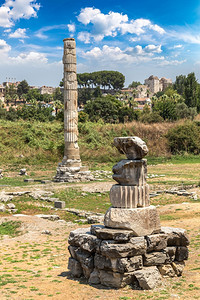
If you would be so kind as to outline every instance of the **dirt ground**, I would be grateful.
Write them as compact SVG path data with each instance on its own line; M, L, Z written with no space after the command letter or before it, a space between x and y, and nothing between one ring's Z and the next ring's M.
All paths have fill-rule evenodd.
M185 269L182 277L174 278L164 278L161 287L154 291L135 291L130 286L119 290L106 288L100 285L94 286L88 285L85 279L75 279L70 276L67 266L69 255L67 242L70 231L81 226L76 224L70 225L65 222L59 221L50 221L39 218L35 216L12 216L0 218L0 223L6 220L18 220L22 221L22 226L23 234L13 238L6 236L0 241L0 299L35 300L42 299L65 300L72 299L77 300L102 299L183 299L200 299L200 203L185 203L166 205L158 208L161 215L169 214L177 218L166 220L161 222L162 226L178 227L187 229L191 242L189 249L190 251L189 259L186 263ZM79 185L85 190L100 189L108 190L112 184L111 182L101 182L95 183ZM14 188L15 192L26 188ZM50 231L50 234L41 233L45 230ZM89 227L89 225L81 225L84 227ZM33 190L38 188L34 185Z

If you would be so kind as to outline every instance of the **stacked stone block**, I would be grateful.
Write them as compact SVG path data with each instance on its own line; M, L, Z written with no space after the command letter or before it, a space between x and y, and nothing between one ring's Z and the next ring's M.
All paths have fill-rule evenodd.
M134 237L133 231L127 230L111 229L101 225L92 225L91 228L78 229L71 232L69 238L69 251L71 255L68 266L73 276L78 277L85 276L90 284L100 284L115 288L123 287L129 283L138 288L147 289L151 289L160 284L162 279L161 275L170 277L181 276L184 266L184 261L188 259L188 247L189 241L185 230L176 228L161 227L161 233L138 237Z

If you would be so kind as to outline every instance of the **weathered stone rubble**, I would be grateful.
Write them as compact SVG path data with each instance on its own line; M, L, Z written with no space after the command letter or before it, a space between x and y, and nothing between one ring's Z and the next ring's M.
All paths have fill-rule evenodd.
M100 284L115 288L123 287L128 284L133 284L143 289L151 289L161 283L161 275L170 277L181 276L184 266L184 261L188 259L188 247L189 241L185 230L177 228L162 227L160 233L139 237L135 237L133 231L108 228L102 225L92 225L91 228L78 229L71 232L69 238L69 249L71 256L68 267L72 275L76 277L85 276L90 284Z
M3 171L4 170L0 169L0 179L4 178L3 177Z

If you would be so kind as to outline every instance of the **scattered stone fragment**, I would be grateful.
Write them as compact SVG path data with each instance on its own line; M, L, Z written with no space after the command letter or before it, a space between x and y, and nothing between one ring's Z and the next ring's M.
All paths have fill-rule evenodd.
M53 221L58 220L61 218L57 215L47 215L42 214L38 215L34 215L40 218L47 219Z
M134 275L132 274L134 273L128 273L120 274L122 273L109 272L102 270L99 271L99 276L101 284L105 285L106 286L116 288L120 288L132 283Z
M19 174L19 175L23 176L27 176L26 169L24 168L22 169L20 169Z
M43 184L47 184L53 182L50 180L41 180L42 185Z
M51 231L47 230L44 230L40 233L48 235L52 235Z
M135 236L134 235L133 231L129 230L125 230L119 229L108 228L102 225L92 225L91 228L91 233L95 235L100 239L105 240L114 240L120 242L122 242L129 241L131 237Z
M82 249L87 251L89 252L93 252L96 248L97 246L100 242L100 240L95 236L90 233L90 228L81 228L70 232L69 239L68 241L70 245L75 246L81 247Z
M6 208L4 204L3 204L1 205L0 206L0 212L5 212L6 210Z
M171 264L177 276L181 276L182 275L185 264L185 263L184 261L180 262L174 261L175 262L171 262L173 263Z
M189 259L188 258L188 256L189 252L187 247L181 246L183 247L177 247L176 253L175 255L175 259L179 262L185 260Z
M90 284L100 284L101 283L100 280L100 275L98 269L94 269L92 273L90 274L89 283Z
M87 217L87 220L88 224L103 223L104 221L104 215L103 214L101 215L91 215Z
M63 209L65 208L65 201L57 201L57 199L54 203L54 207L56 208Z
M161 265L169 262L169 258L167 254L168 253L160 252L154 252L146 254L144 256L144 265L147 266L152 266Z
M167 235L165 234L155 234L153 235L145 236L145 238L147 242L147 252L158 251L160 251L167 247Z
M149 267L145 268L141 269L143 270L138 270L134 272L134 274L139 283L140 287L145 290L153 289L158 286L161 285L162 279L160 274L157 268L158 267Z
M15 209L16 205L15 207L15 204L11 203L8 203L7 206L7 208L12 210Z
M2 174L3 170L1 168L0 170L0 179L4 178L3 177L3 172Z
M164 265L158 266L158 268L162 276L173 277L176 275L176 274L172 266L170 265L172 264L168 264Z
M24 182L34 182L34 179L30 178L26 178L25 177Z
M72 275L76 277L80 277L83 273L83 270L81 266L80 262L79 262L76 260L72 258L69 258L68 267L68 268L71 272Z
M185 246L189 245L189 239L186 230L178 228L165 227L161 227L161 232L162 232L168 235L167 240L167 245L170 246Z

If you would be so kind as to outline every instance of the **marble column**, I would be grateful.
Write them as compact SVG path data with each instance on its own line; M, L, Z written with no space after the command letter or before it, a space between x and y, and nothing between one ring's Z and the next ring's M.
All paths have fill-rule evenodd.
M77 103L78 97L77 83L76 62L76 44L74 38L67 38L63 40L64 44L64 52L63 56L64 74L64 145L64 156L62 162L58 165L57 172L56 176L54 177L54 181L60 182L64 181L69 182L87 181L92 179L91 174L86 167L82 166L81 162L79 149L78 142L78 107Z

